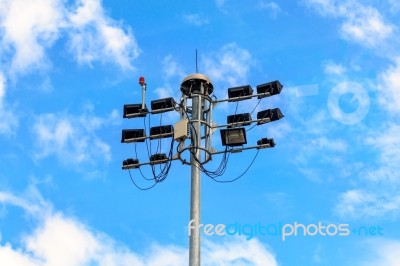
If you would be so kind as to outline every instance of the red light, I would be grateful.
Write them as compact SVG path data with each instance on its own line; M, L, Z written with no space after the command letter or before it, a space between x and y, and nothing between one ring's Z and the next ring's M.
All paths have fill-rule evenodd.
M145 80L144 77L140 77L139 79L139 83L140 85L144 85L145 84Z

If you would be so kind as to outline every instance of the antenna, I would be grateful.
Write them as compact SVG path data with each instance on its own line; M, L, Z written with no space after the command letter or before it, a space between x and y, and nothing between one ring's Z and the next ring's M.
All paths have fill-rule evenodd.
M196 50L196 73L198 73L198 56L197 47Z

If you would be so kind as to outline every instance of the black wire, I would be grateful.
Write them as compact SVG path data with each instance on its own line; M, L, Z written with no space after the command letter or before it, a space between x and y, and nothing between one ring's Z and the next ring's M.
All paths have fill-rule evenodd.
M146 137L145 142L148 155L149 159L151 155L151 141L150 144L150 149L149 151L149 146L147 138ZM143 120L144 122L144 130L146 131L147 126L146 125L146 118L145 116ZM149 128L150 126L150 115L149 117Z
M213 179L223 175L225 173L227 164L229 159L230 151L228 152L226 147L225 153L224 151L223 155L224 154L222 159L219 165L216 170L212 171L208 170L202 165L200 163L200 168L202 172L203 172L208 176ZM196 161L198 161L197 159Z
M156 181L152 186L146 188L142 188L135 183L131 174L130 169L128 169L129 175L132 182L139 190L148 190L154 187L157 183Z
M158 140L156 152L155 152L156 154L161 153L162 149L161 142L161 138L158 139ZM161 130L162 122L162 112L160 115L160 120L159 125ZM159 164L159 168L161 172L162 171L161 166L161 164ZM163 134L163 132L164 131L160 130L160 133Z
M234 118L236 116L238 108L239 102L238 100L236 103L235 113L234 111ZM239 121L236 121L234 125L231 127L236 127L239 123Z
M258 149L253 159L249 165L243 173L237 177L231 180L218 180L214 178L211 179L214 181L220 183L229 183L233 182L237 180L247 173L247 172L250 168L256 159L258 155L259 151Z
M170 149L166 163L164 163L164 167L160 166L160 173L157 174L155 170L155 166L153 163L151 166L152 170L153 178L147 178L143 173L139 166L139 170L143 178L149 181L154 180L155 182L153 185L147 188L142 188L135 183L129 169L128 168L129 172L130 178L132 182L138 189L143 190L147 190L152 188L158 183L163 182L166 178L169 172L171 165L173 154L174 139L172 138L170 146ZM151 141L150 139L150 144L147 142L147 137L145 140L148 154L149 158L151 155ZM160 150L161 151L162 150L161 143L161 139L160 139L157 146L156 153ZM136 142L135 143L135 150L136 158L138 157L137 155L137 151ZM144 123L145 131L147 127L146 124L146 118L144 118ZM162 116L161 114L160 121L160 127L162 123ZM150 125L150 116L149 118L149 127ZM150 145L150 149L149 148Z
M212 171L205 168L197 156L199 139L196 128L194 127L192 123L189 123L190 127L191 138L190 139L191 143L191 147L188 149L191 155L195 162L195 166L201 171L211 178L214 181L220 183L228 183L233 182L237 180L247 173L250 168L253 164L258 155L259 151L258 149L253 159L249 165L243 173L237 177L231 180L219 180L215 178L222 176L225 173L229 158L232 149L228 150L228 146L226 146L220 163L216 170ZM164 164L164 168L160 166L160 173L156 174L155 167L154 163L151 165L152 173L154 178L150 179L145 177L139 167L139 170L143 178L147 180L153 180L156 182L151 186L146 188L142 188L135 183L129 169L128 168L131 181L138 189L143 190L148 190L154 187L158 183L163 182L166 178L169 172L171 165L173 155L174 137L171 141L170 149L167 160ZM181 103L177 105L182 108L188 120L191 120L189 114L194 112L187 107L187 111ZM149 158L151 155L151 139L150 142L150 150L146 137L145 141L148 154ZM156 153L157 153L159 149L162 150L161 143L161 139L160 139L157 146ZM250 114L251 115L259 104L261 100L260 99ZM238 109L239 102L237 102L235 110L235 116ZM144 117L144 126L146 131L146 121ZM160 127L162 123L162 114L160 120ZM137 156L136 142L135 144L135 152ZM237 122L232 126L234 127L240 122ZM177 152L179 152L179 144L177 147ZM149 128L150 126L150 117L149 115ZM255 127L254 126L247 130L248 131Z
M245 131L247 132L251 130L258 125L256 124L254 125Z
M143 178L150 181L150 180L154 180L154 178L147 178L143 173L140 168L140 167L138 168L140 173ZM136 143L137 142L134 142L135 152L136 157L134 158L138 158Z
M225 173L227 164L229 159L230 149L229 151L227 146L223 154L223 157L219 165L216 170L212 171L209 170L205 168L197 157L197 149L198 149L197 145L198 141L196 128L191 124L191 144L192 148L188 150L197 164L196 165L197 168L208 176L212 178L215 178L221 176ZM181 104L181 108L185 111L186 116L189 120L189 116L187 112L183 107Z
M260 103L262 99L263 98L260 98L255 106L250 114L250 115L253 114L253 113L256 109L257 107Z

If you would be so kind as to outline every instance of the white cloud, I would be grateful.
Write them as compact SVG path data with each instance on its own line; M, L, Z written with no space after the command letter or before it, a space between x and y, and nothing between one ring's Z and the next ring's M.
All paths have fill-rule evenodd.
M36 145L35 158L40 159L52 155L56 155L59 160L64 163L81 164L79 163L89 162L93 163L95 157L105 161L111 160L111 150L110 145L103 141L96 135L96 131L102 128L113 124L114 122L116 111L113 111L108 118L95 117L90 111L79 116L75 116L64 113L52 114L42 114L37 117L33 126L33 132L36 140L35 147Z
M257 240L245 241L236 240L234 241L228 241L222 244L218 244L210 242L206 242L205 248L205 252L204 257L206 258L205 263L207 265L244 265L267 266L276 266L277 264L275 257Z
M68 217L62 213L53 211L50 204L38 204L33 198L29 198L31 204L43 210L33 214L37 221L37 225L32 232L21 231L19 236L13 238L22 237L15 247L4 239L0 245L0 261L6 265L33 266L82 266L86 265L121 266L127 265L144 266L152 266L187 265L188 257L188 249L174 245L166 245L152 244L145 253L140 254L131 250L125 245L116 241L104 233L94 230L73 217ZM248 240L233 238L232 240L219 243L214 243L206 240L202 249L203 264L211 266L220 265L243 265L276 266L277 262L273 254L257 240ZM8 192L0 191L0 202L6 205L15 205L25 210L31 208L19 202L28 202L25 198L16 196ZM1 197L3 195L9 195L6 197Z
M162 62L162 68L163 74L165 79L169 79L175 77L177 77L183 79L183 78L185 75L185 74L182 68L179 63L179 62L176 61L173 55L170 54L165 57L164 58Z
M70 38L69 49L79 63L91 63L96 61L107 62L114 62L122 68L128 70L133 68L131 63L133 59L137 58L140 52L137 44L130 28L124 30L117 22L106 16L99 0L79 0L76 9L70 13L68 18L69 28L68 34Z
M397 0L388 0L390 7L392 12L399 12L400 10L400 2Z
M2 56L2 60L11 64L10 74L22 73L36 69L42 69L48 66L50 62L46 55L46 50L52 47L56 41L65 35L69 37L68 48L78 62L83 63L92 63L97 61L114 63L125 70L133 69L132 62L139 54L139 49L131 29L123 26L106 15L101 4L101 0L77 0L74 7L67 6L68 2L61 0L5 0L0 7L0 18L1 46L5 52Z
M348 147L347 143L343 140L339 139L329 139L325 137L318 137L320 138L313 139L310 141L310 145L314 148L312 149L317 149L329 151L334 152L346 152Z
M225 2L228 0L215 0L216 4L218 8L222 8L225 4Z
M60 29L63 25L63 8L59 0L5 0L0 10L0 28L4 33L1 45L8 51L14 53L11 64L11 72L22 72L27 71L30 66L42 68L45 60L45 49L51 46L59 36Z
M11 112L7 110L3 109L0 109L0 135L9 135L13 134L14 130L18 125L18 121L16 120L15 115Z
M245 49L240 47L235 43L232 43L225 45L218 51L202 57L203 68L207 69L207 73L210 77L213 82L226 82L230 86L237 86L245 84L247 81L247 76L251 66L254 62L252 57L249 51Z
M268 10L269 13L272 18L276 18L278 14L282 12L282 10L280 6L275 2L271 1L272 2L261 1L258 3L258 7L262 9Z
M375 132L375 135L371 136L366 139L367 144L371 146L371 147L379 152L380 165L387 167L391 167L396 169L396 171L393 171L393 175L399 179L400 182L400 177L397 170L400 170L400 140L399 135L400 129L400 125L392 123L384 127L384 129L379 132Z
M173 83L181 82L186 75L181 65L172 54L169 54L163 58L162 63L162 77L165 82L164 86L157 87L154 91L158 98L163 98L172 97L178 100L181 96L180 90L175 87L171 86L170 81L173 80ZM166 117L172 118L170 115L174 113L168 113Z
M400 126L395 123L384 125L381 129L371 131L365 139L365 143L368 149L374 151L376 154L375 164L371 163L358 172L359 176L358 188L351 189L340 194L335 210L336 214L342 217L357 219L376 217L378 218L387 217L396 217L400 212L400 198L398 191L400 184L400 140L397 133L400 132Z
M370 47L381 47L383 42L391 37L396 27L386 21L380 12L376 8L362 4L358 1L352 0L341 1L337 0L307 0L307 3L321 14L324 15L342 19L341 32L342 36L346 39Z
M171 88L169 87L158 87L154 92L158 97L159 98L166 98L174 96L174 94Z
M31 215L42 215L45 213L40 213L48 206L43 200L41 196L38 192L34 187L29 187L24 197L18 197L11 193L6 191L0 191L0 202L5 203L22 208L23 210ZM36 202L33 205L32 202Z
M284 97L289 97L282 109L290 119L296 121L295 125L290 121L290 132L282 143L288 148L293 155L290 160L295 165L297 170L308 179L314 182L331 182L339 177L344 177L349 175L347 172L352 164L344 161L348 152L349 143L347 139L336 134L337 130L337 125L323 106L314 106L308 101L306 97L297 97L298 94L294 88L289 95ZM325 169L336 169L327 173ZM298 112L298 110L308 110L305 112ZM279 129L276 133L279 139Z
M291 125L288 121L284 120L286 121L279 121L281 122L277 124L270 127L268 127L267 132L268 132L268 136L274 136L274 139L279 141L280 140L284 141L284 140L293 130L292 126Z
M400 258L398 255L400 252L400 241L396 240L384 239L374 240L369 242L369 251L365 254L368 254L366 260L359 265L364 266L373 266L377 265L394 266L400 265Z
M5 86L6 86L5 82L5 78L3 73L1 71L0 74L0 106L2 105L4 97L5 97L5 88L6 90Z
M358 14L349 18L342 26L342 33L346 39L350 40L354 40L367 45L368 46L375 46L379 44L383 41L389 38L392 34L394 30L393 26L385 22L382 15L379 12L379 11L371 7L366 7Z
M15 130L18 126L18 117L16 116L14 111L12 107L8 105L5 101L6 89L6 80L2 72L0 70L0 135L8 135L13 134Z
M325 74L334 75L340 75L344 74L347 70L343 65L334 63L335 62L329 62L323 65Z
M205 25L209 23L208 19L202 14L184 14L183 17L184 20L188 23L198 27Z
M392 191L388 192L373 191L370 189L352 189L340 194L338 203L335 207L334 212L339 216L343 218L350 219L384 218L383 217L387 218L400 210L400 197L395 192L395 195Z
M395 115L400 113L400 58L396 58L394 64L394 65L390 67L384 72L380 76L379 81L379 87L378 85L380 96L379 100L382 108L388 111L389 114Z

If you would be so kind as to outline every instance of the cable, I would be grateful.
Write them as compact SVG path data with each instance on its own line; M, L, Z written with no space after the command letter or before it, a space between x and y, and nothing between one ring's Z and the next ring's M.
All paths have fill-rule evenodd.
M153 163L151 166L153 177L154 178L147 178L143 173L139 166L139 170L141 175L144 179L149 181L154 180L155 182L153 185L147 188L142 188L135 183L131 174L129 170L129 174L132 182L138 189L142 190L146 190L150 189L156 185L158 183L163 182L166 178L169 172L171 165L173 154L173 149L174 141L173 137L171 142L170 149L170 150L168 154L167 160L164 164L163 168L160 163L160 173L157 174L155 169L155 165ZM149 141L150 143L149 144L146 137L145 143L146 141L146 146L149 158L151 155L151 140ZM157 153L162 150L161 143L161 138L158 142L157 148L156 149L156 153ZM135 150L136 158L138 157L136 143L135 141ZM146 120L144 117L144 123L145 131L147 127L146 123ZM160 127L162 123L162 114L160 117ZM150 125L150 117L149 115L149 127ZM150 145L150 150L149 148Z
M148 153L148 157L152 156L151 155L151 141L150 144L150 149L149 151L149 146L147 138L146 137L145 141L147 152ZM146 124L146 118L145 116L143 120L144 122L144 126L145 132L147 127ZM149 128L150 126L150 115L149 117Z
M242 174L231 180L218 180L217 178L221 176L225 173L232 149L226 146L220 163L216 169L212 171L205 168L199 158L196 157L199 150L198 146L201 141L201 135L198 135L196 127L192 124L193 116L193 110L188 107L184 108L182 103L176 104L181 108L189 121L190 129L190 138L191 144L188 150L190 151L191 157L195 162L194 166L211 178L214 181L220 183L229 183L237 180L246 174L258 156L259 150L256 153L251 162ZM156 174L155 164L151 164L151 167L153 178L149 179L144 176L140 168L138 168L143 178L147 180L154 180L155 182L152 186L145 188L138 186L134 181L129 169L130 178L133 184L140 190L148 190L154 187L158 183L163 182L166 178L170 169L172 160L174 147L174 138L172 138L168 155L166 161L160 164L160 172ZM146 138L145 140L148 156L151 157L151 145ZM161 143L161 139L159 139L157 145L156 154L162 151ZM251 115L255 111L261 100L260 98L250 114ZM237 113L239 103L237 101L234 115L238 114ZM241 122L237 121L231 127L235 127ZM146 118L144 118L144 126L146 131ZM160 119L160 128L162 124L162 113ZM200 123L200 113L196 123ZM136 158L137 154L136 142L135 145ZM150 117L149 117L149 128L151 124ZM254 126L245 131L248 131L255 127L255 124ZM177 151L179 154L179 144L177 147ZM162 168L161 164L165 165Z
M146 188L142 188L135 183L131 174L130 169L128 169L129 175L132 182L138 189L144 191L144 190L148 190L154 187L157 183L156 181L152 186Z
M260 98L255 106L250 114L250 115L253 114L253 113L261 101L262 98Z
M197 143L198 143L197 132L196 128L191 124L190 123L191 129L190 127L192 139L190 139L192 148L189 151L197 164L196 167L201 171L211 178L215 178L221 176L225 173L227 164L229 159L230 149L229 151L227 146L223 154L223 157L219 165L216 170L212 171L206 169L202 164L197 157L197 148L198 150ZM189 119L189 115L182 105L180 105L183 110L185 113L187 118Z
M253 164L257 157L259 152L259 151L258 149L253 159L249 165L243 173L237 177L231 180L218 180L214 178L211 179L214 181L220 183L229 183L233 182L237 180L247 173L247 172Z
M247 132L251 130L258 125L256 124L254 125L248 129L246 129L246 133Z
M155 179L153 178L147 178L143 173L140 168L140 167L138 168L141 175L141 176L145 179L150 181ZM136 158L138 158L137 150L136 146L136 142L134 143L135 151Z

